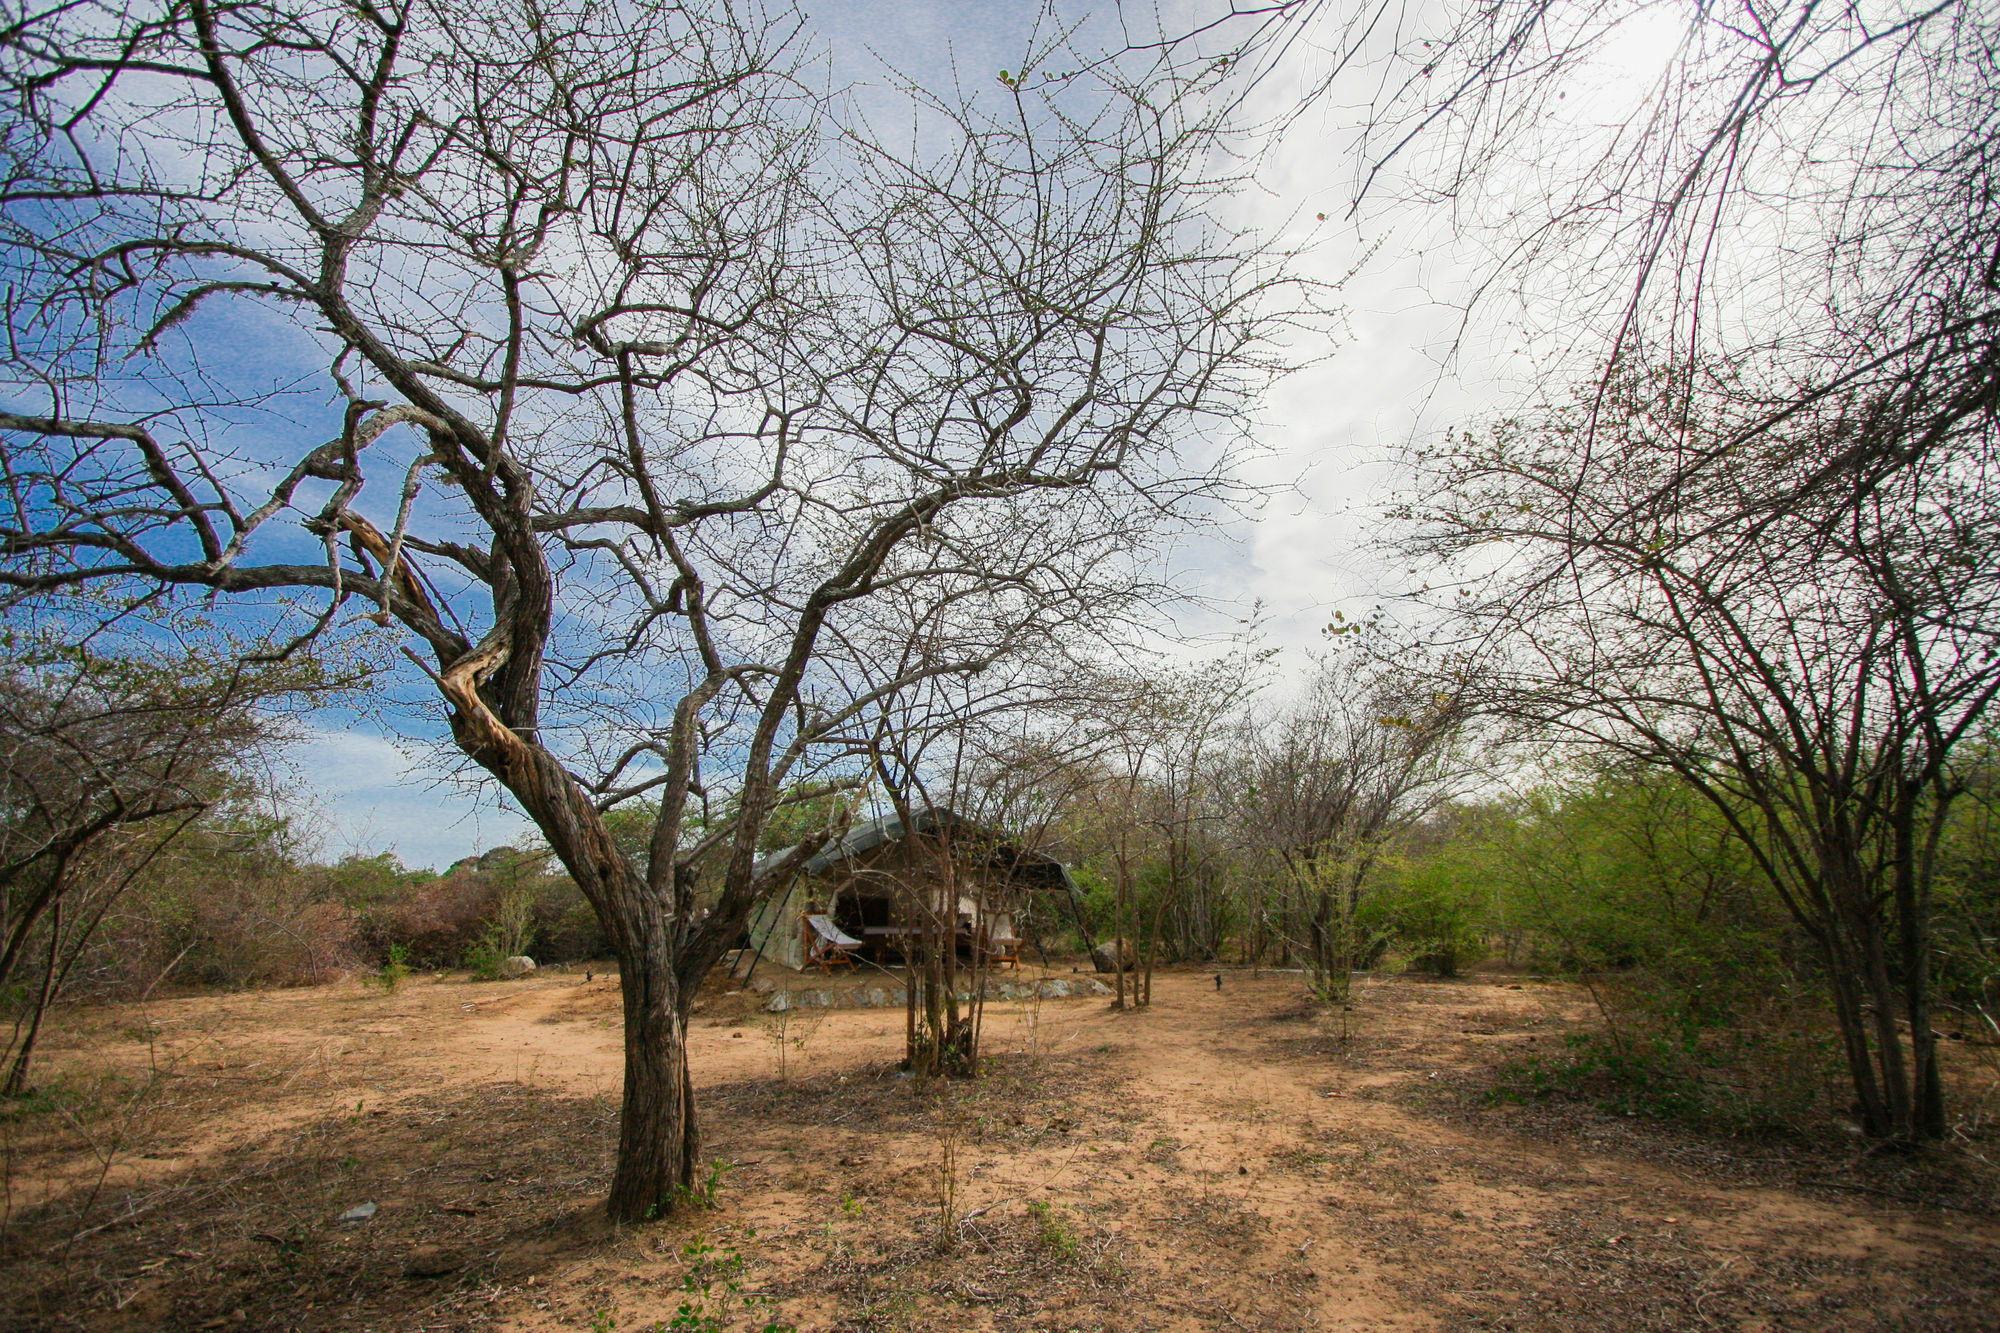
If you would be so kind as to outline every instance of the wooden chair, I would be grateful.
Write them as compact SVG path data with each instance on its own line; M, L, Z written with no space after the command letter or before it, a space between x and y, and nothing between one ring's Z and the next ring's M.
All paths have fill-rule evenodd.
M1020 968L1020 950L1022 941L1016 936L996 936L988 939L986 947L987 956L990 964L995 965L1006 964L1016 969Z
M864 947L863 941L843 933L827 914L807 914L802 917L807 965L819 965L828 974L837 966L854 967L854 953Z

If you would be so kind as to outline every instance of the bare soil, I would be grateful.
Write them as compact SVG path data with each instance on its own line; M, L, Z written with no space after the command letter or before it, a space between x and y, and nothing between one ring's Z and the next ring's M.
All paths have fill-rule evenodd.
M900 1009L765 1012L756 993L710 993L698 1015L693 1049L714 1198L647 1227L612 1228L600 1210L615 1139L621 1038L616 979L577 971L506 983L414 978L389 995L358 983L71 1011L47 1043L42 1097L0 1122L6 1179L0 1259L0 1327L15 1329L761 1329L774 1322L802 1329L1987 1330L2000 1327L2000 1217L1982 1147L1887 1159L1836 1133L1817 1142L1719 1140L1572 1102L1510 1106L1488 1097L1498 1067L1588 1021L1588 1002L1567 987L1512 977L1363 980L1350 1011L1307 1005L1296 975L1175 973L1158 978L1151 1010L1120 1014L1101 998L992 1003L987 1018L987 1078L926 1089L899 1075ZM367 1221L337 1221L343 1210L373 1203Z

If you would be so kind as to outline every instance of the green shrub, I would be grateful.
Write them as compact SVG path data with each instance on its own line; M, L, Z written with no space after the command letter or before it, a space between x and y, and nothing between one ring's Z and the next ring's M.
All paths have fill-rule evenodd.
M1571 1034L1561 1053L1533 1053L1503 1066L1487 1098L1502 1103L1560 1100L1588 1102L1611 1114L1678 1122L1709 1131L1748 1136L1805 1133L1823 1122L1832 1108L1830 1092L1839 1077L1838 1054L1828 1036L1805 1032L1769 1032L1753 1036L1723 1030L1692 1034L1628 1034L1619 1039L1603 1032Z
M1356 926L1372 941L1384 942L1402 955L1410 969L1447 977L1456 976L1486 956L1491 894L1489 884L1464 855L1438 855L1387 873L1364 899L1357 916Z
M389 945L387 959L369 980L388 993L393 993L412 971L408 962L409 952L407 947L399 943Z
M497 981L505 978L504 962L509 955L501 949L497 930L489 928L487 932L468 949L463 959L463 965L475 981Z

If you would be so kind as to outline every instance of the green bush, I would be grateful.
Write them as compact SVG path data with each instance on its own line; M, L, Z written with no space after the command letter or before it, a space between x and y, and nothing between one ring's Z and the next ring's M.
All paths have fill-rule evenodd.
M1534 1053L1504 1065L1487 1097L1501 1103L1565 1100L1588 1102L1611 1114L1679 1122L1706 1130L1746 1136L1808 1133L1830 1114L1841 1068L1833 1039L1823 1031L1783 1027L1761 1032L1741 1028L1618 1034L1603 1032L1571 1033L1561 1053Z
M509 955L504 952L499 944L497 931L489 927L488 932L466 951L462 963L474 981L497 981L505 978L504 963Z
M410 974L411 970L408 961L409 956L407 947L399 943L389 946L387 959L369 980L388 993L393 993Z
M1465 848L1391 869L1362 900L1355 923L1367 939L1397 950L1411 969L1447 977L1458 975L1486 957L1491 898L1491 884Z

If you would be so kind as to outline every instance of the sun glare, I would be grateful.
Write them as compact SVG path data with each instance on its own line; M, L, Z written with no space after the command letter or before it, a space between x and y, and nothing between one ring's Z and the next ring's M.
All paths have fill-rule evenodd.
M1650 89L1669 65L1687 32L1688 14L1679 3L1664 3L1634 13L1620 22L1599 45L1589 63L1595 81L1601 80L1610 89L1624 88L1639 92Z

